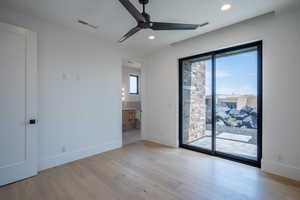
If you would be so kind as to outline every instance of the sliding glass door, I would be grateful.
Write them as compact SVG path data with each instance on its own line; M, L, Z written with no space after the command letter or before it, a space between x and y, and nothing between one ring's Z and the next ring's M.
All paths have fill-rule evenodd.
M261 123L262 97L261 93L262 87L261 71L262 67L262 42L253 43L181 59L180 60L180 121L180 146L186 148L203 152L239 161L257 166L260 166L261 154Z

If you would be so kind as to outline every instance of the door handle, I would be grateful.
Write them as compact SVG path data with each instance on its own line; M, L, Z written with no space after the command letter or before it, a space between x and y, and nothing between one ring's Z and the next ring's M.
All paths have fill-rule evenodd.
M37 120L35 119L30 119L29 122L30 125L35 125L37 122Z

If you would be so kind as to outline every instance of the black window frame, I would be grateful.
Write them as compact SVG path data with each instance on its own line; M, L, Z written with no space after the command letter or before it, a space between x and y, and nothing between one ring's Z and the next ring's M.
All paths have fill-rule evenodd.
M260 168L261 167L262 153L262 132L263 128L262 123L263 112L262 114L263 106L263 41L261 40L259 41L253 42L231 47L218 50L196 55L191 56L178 59L179 69L179 74L178 72L179 80L179 119L179 147L195 151L230 160L238 162ZM182 130L183 125L182 124L183 104L183 100L182 96L183 92L182 85L183 82L182 77L182 72L183 62L187 60L210 56L212 57L212 73L214 74L212 78L213 98L213 102L212 113L216 113L215 112L215 78L216 69L215 56L219 54L246 49L252 47L256 47L258 52L257 63L257 109L258 113L257 120L258 125L257 134L257 159L256 161L241 157L221 152L217 152L215 149L215 142L212 143L212 150L202 149L204 148L188 145L183 143ZM213 138L215 133L215 118L214 114L212 114L213 125L212 130Z
M139 75L133 74L129 74L129 85L128 94L133 95L139 95ZM137 92L135 93L131 93L130 90L130 77L135 77L137 81Z

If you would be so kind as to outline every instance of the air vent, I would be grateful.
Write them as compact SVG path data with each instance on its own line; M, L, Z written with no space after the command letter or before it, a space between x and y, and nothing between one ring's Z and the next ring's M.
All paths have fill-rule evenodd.
M92 28L97 29L98 27L98 26L90 24L87 22L82 20L78 20L78 24L79 23L83 25L85 25Z

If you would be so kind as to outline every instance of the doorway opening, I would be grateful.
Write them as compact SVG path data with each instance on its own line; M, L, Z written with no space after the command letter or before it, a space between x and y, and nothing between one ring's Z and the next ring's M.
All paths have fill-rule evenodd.
M142 110L142 104L141 99L142 90L141 83L142 77L141 68L141 64L137 62L132 60L124 59L122 63L122 87L121 91L122 107L122 133L123 145L133 143L141 140L141 132Z
M194 150L260 167L262 151L262 41L225 49L185 58L179 60L179 98L180 102L179 125L179 139L181 147Z

